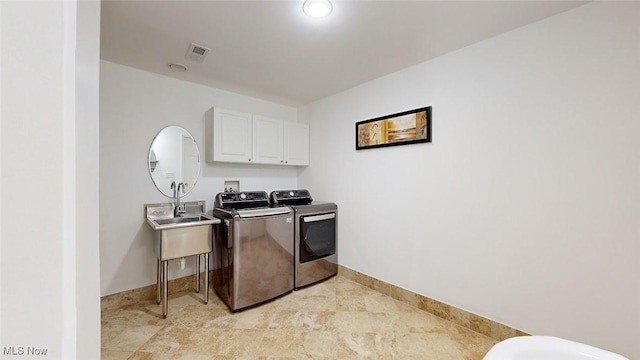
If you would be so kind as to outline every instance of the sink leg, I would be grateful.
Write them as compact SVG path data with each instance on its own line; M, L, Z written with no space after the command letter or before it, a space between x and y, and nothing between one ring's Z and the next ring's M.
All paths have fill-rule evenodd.
M199 254L195 256L196 277L196 292L199 293L200 291L200 254Z
M158 258L157 263L157 304L161 304L161 299L162 279L162 263Z
M165 320L167 316L168 300L168 261L162 261L162 277L163 282L162 287L163 291L162 298L162 315Z
M204 256L204 263L205 261L204 268L205 273L204 280L204 300L205 304L208 304L209 298L209 253L205 253Z

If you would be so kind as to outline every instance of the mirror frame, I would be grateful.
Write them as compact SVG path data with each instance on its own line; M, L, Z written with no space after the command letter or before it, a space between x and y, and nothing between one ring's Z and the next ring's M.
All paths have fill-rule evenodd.
M199 148L195 139L189 131L180 126L174 125L163 127L154 137L149 148L147 161L148 171L151 179L157 190L169 198L173 198L173 191L170 187L171 181L177 184L181 182L186 183L180 195L185 196L193 189L199 178L201 171L201 156ZM190 157L196 157L196 171L195 176L188 178L194 181L185 181L182 171L184 168L185 157L182 153L184 144L183 140L188 137L193 141L193 150L195 150ZM162 165L167 161L165 156L165 162L161 162L163 154L173 151L179 151L181 155L179 158L179 164L171 164L171 169L179 168L179 175L177 171L173 171L176 175L174 179L170 177L160 177L165 173L162 173ZM160 140L165 141L164 137L171 135L172 130L176 132L180 131L182 137L178 143L174 142L169 144L171 148L167 148L166 144L161 143ZM165 180L166 186L161 183L161 180ZM163 149L159 147L165 145Z

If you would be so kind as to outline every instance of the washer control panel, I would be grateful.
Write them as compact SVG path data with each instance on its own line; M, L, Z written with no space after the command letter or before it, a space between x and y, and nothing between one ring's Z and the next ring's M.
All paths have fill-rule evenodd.
M263 191L250 191L248 192L226 192L220 193L216 196L215 207L229 208L234 209L254 208L261 207L267 207L270 205L269 201L269 197L267 193Z

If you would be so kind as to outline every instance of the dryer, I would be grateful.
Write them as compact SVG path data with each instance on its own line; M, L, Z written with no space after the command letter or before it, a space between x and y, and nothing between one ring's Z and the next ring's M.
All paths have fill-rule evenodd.
M294 212L294 234L293 238L294 248L294 290L326 279L336 275L338 270L337 237L337 204L330 202L313 201L309 191L304 189L297 190L277 190L270 193L272 206L292 208Z

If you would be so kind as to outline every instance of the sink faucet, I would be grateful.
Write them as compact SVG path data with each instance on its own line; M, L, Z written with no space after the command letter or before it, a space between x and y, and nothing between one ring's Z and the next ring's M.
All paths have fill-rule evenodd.
M173 191L173 196L176 200L176 202L174 210L174 217L179 217L183 214L187 212L186 211L180 201L180 194L184 189L184 185L181 181L177 186L173 180L171 184L171 188Z

